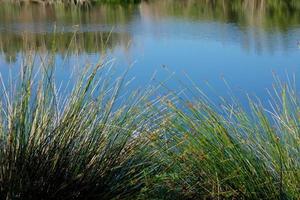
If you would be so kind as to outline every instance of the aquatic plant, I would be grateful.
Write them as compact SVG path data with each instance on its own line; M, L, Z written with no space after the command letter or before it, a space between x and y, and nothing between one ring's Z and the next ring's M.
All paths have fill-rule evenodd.
M148 183L154 192L149 193L152 199L163 191L169 194L176 194L182 199L299 199L300 195L299 187L300 183L300 128L300 120L299 116L300 102L294 85L283 83L276 79L274 89L270 94L270 105L264 105L258 100L249 97L249 108L240 105L234 97L232 101L221 99L221 106L215 104L196 86L192 93L187 94L175 95L170 100L166 99L164 103L170 113L161 124L161 131L155 144L160 153L158 157L165 167L162 173Z
M164 93L159 87L150 87L142 93L137 92L121 93L127 84L124 76L114 77L102 62L94 67L86 67L75 80L70 79L68 87L58 87L55 77L55 64L43 60L41 68L36 68L29 55L27 63L21 67L19 76L7 86L6 81L1 78L0 151L0 199L7 199L206 199L270 199L298 199L300 178L299 141L300 136L299 97L294 86L277 81L273 92L270 92L270 106L264 105L257 100L249 99L249 110L240 105L237 100L228 101L221 99L221 105L215 105L197 86L187 91L196 91L189 94L170 91L163 98L153 98L154 91Z
M52 62L42 62L42 67L38 68L30 58L21 68L19 77L7 86L6 81L1 78L0 145L0 199L118 199L131 198L137 195L143 184L144 171L150 166L153 168L147 148L147 141L143 135L152 129L147 123L152 120L147 114L147 108L139 109L140 104L147 97L146 93L141 94L137 93L127 94L125 99L120 96L124 80L123 76L115 78L105 69L104 64L100 63L94 67L86 67L78 78L69 80L70 87L57 87L54 75L55 68Z
M232 96L231 102L221 98L220 105L211 100L195 85L181 92L169 90L165 91L159 86L150 86L141 92L127 90L126 76L115 77L110 71L109 62L101 61L93 67L88 66L78 73L79 77L70 78L66 85L57 83L55 76L57 69L52 57L50 52L47 58L41 58L39 63L32 55L24 55L24 61L16 76L8 80L0 77L1 106L0 115L0 199L179 199L300 199L300 169L300 118L299 114L300 106L299 95L296 89L296 83L284 83L275 78L274 90L269 92L269 106L249 97L249 108L243 106ZM57 38L53 37L47 44L49 51L55 54L57 49ZM79 46L73 39L70 45ZM160 98L153 95L157 93L164 96ZM66 48L66 55L70 48Z

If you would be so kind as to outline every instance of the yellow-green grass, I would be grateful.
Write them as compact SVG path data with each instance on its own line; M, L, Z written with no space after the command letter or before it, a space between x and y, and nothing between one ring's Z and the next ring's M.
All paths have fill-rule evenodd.
M151 189L150 197L154 198L159 193L168 193L170 198L197 199L300 199L300 117L299 113L300 107L299 97L296 91L295 84L285 84L276 78L273 92L266 92L266 96L270 94L269 105L264 105L258 100L249 98L249 109L245 109L234 97L230 104L222 98L222 106L216 106L196 85L193 91L199 91L188 95L175 95L170 99L163 100L168 115L161 125L161 131L156 135L159 139L154 143L159 152L158 158L165 167L162 173L148 183ZM194 97L192 101L181 96Z
M140 94L136 92L128 95L124 98L120 95L124 80L123 76L113 80L101 62L94 67L86 67L75 81L70 79L70 83L76 82L70 88L58 87L54 76L55 69L51 63L37 69L35 64L30 61L20 68L20 74L14 83L6 84L7 80L1 79L1 93L0 138L1 142L0 151L0 199L122 199L135 197L143 186L143 178L146 170L150 166L149 174L156 164L151 164L150 153L147 149L147 141L143 135L151 129L147 122L152 119L147 114L147 108L139 109L140 105L147 96L146 93Z
M235 99L229 103L222 99L222 104L217 106L196 86L187 91L197 91L190 94L179 93L172 91L163 97L157 98L153 95L165 93L160 86L149 86L141 92L129 91L125 75L117 78L110 73L102 62L93 67L85 67L77 78L71 80L68 87L58 86L55 77L55 66L51 59L37 67L29 55L26 64L20 68L19 76L11 82L1 79L0 150L0 199L185 199L299 199L300 167L300 132L299 97L294 86L276 80L274 90L269 97L270 105L264 105L257 100L248 99L250 109L246 109Z

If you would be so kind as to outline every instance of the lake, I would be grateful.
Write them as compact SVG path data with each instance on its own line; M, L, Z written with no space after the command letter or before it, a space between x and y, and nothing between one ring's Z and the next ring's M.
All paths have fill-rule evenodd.
M123 71L132 66L129 72L129 77L135 77L132 87L144 87L156 71L156 82L167 80L168 87L177 89L182 88L184 84L191 84L188 79L192 80L198 85L207 88L207 82L213 89L203 89L217 95L228 95L228 90L224 80L228 82L234 94L245 101L244 94L249 93L266 100L266 89L272 87L274 73L278 74L284 81L293 76L298 77L300 70L300 3L296 1L270 1L248 0L241 1L169 0L154 0L135 4L125 5L113 4L97 5L89 7L85 6L80 8L73 6L33 4L13 5L1 2L0 13L0 69L2 74L17 73L23 58L30 52L34 52L38 55L46 55L50 52L55 54L55 59L57 67L57 77L61 80L68 79L73 69L89 63L93 64L97 63L101 56L106 56L117 71Z

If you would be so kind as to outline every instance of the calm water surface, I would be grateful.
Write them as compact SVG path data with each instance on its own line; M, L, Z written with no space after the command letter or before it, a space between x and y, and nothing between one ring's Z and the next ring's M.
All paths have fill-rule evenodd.
M134 5L125 6L117 5L101 5L88 8L66 8L60 5L25 5L17 6L2 3L0 9L0 69L3 74L8 74L8 69L17 73L22 57L29 52L35 52L40 55L45 55L50 52L54 52L57 66L57 76L62 80L67 79L75 66L81 66L88 62L93 64L97 62L100 56L105 54L114 59L115 69L121 71L133 65L129 75L135 77L134 85L142 87L148 83L153 73L157 71L157 81L165 80L171 73L175 72L174 78L167 84L175 88L183 87L174 79L186 80L185 73L198 84L205 86L207 81L214 88L216 93L222 95L227 93L226 87L223 81L223 77L228 81L237 97L244 91L266 99L266 88L272 88L273 71L284 78L288 75L295 74L297 78L300 74L300 2L296 1L261 1L257 0L231 1L215 1L193 0L178 1L172 0L156 0Z

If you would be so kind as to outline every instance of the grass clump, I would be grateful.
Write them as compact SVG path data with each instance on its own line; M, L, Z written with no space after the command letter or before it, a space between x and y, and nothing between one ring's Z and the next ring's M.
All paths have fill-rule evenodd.
M195 100L191 102L175 95L175 98L165 101L169 116L162 125L165 131L161 135L160 141L156 144L161 153L159 156L165 165L165 171L154 180L151 185L170 194L179 193L178 199L300 199L300 164L299 160L300 150L300 135L299 100L295 88L279 83L275 89L270 101L269 109L258 101L249 99L250 111L245 109L235 101L230 104L223 99L222 107L214 105L202 92L188 96L196 96Z
M148 112L144 109L142 113L138 106L146 96L137 94L128 95L126 99L120 97L120 92L124 79L108 80L108 75L100 64L92 69L88 67L71 88L70 92L57 88L55 84L54 69L51 65L38 73L31 64L22 67L18 82L9 90L2 79L1 95L0 136L1 143L0 150L0 199L122 199L135 197L143 185L144 170L148 168L150 164L149 154L147 157L146 140L142 138L143 133L150 128L146 122L150 119L143 116Z
M256 100L249 99L249 106L247 110L236 101L229 103L222 99L221 106L216 106L196 87L197 93L177 95L176 91L162 98L153 98L150 94L158 91L156 87L150 87L143 92L121 93L127 84L124 77L115 78L100 63L93 68L87 67L75 81L70 80L70 88L57 87L53 62L42 62L42 67L37 70L34 63L29 61L21 68L19 77L8 87L1 78L0 147L0 199L176 199L299 199L300 167L300 118L299 113L300 107L299 98L294 87L278 81L268 107Z

